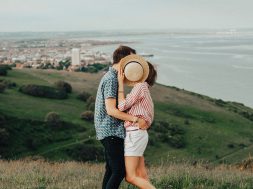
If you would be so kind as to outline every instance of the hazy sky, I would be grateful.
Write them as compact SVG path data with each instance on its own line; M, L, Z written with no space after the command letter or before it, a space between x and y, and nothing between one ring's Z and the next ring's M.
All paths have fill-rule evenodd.
M118 29L122 30L127 29L159 29L182 28L238 28L242 27L253 28L253 0L0 0L0 31L57 31L90 30Z

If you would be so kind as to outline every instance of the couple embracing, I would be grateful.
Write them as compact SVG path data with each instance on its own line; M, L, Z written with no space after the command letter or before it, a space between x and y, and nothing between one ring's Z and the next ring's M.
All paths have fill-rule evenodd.
M113 52L113 64L101 80L98 88L95 107L95 119L94 117L97 139L100 140L104 148L106 165L105 172L103 180L102 189L118 189L121 182L124 178L130 183L142 189L152 189L156 188L149 181L143 155L148 142L148 134L147 129L150 127L154 117L154 106L151 98L149 89L155 82L157 73L152 64L145 61L142 57L137 55L135 50L126 46L120 46ZM125 98L124 91L124 84L126 84L133 87L130 93Z

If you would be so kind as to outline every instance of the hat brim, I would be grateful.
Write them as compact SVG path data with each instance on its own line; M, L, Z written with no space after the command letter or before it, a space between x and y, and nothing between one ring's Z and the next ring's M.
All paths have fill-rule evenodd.
M149 74L149 68L148 64L144 58L140 56L135 54L130 54L132 55L129 55L121 59L120 64L120 66L123 70L124 73L125 66L130 62L136 62L140 64L142 66L143 70L143 74L141 78L137 81L132 81L128 80L125 76L124 83L125 83L129 86L134 86L136 83L143 82L146 80Z

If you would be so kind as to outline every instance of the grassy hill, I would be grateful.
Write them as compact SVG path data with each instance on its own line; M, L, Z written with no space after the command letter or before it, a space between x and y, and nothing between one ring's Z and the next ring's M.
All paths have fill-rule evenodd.
M0 93L0 111L2 118L0 117L0 127L4 128L8 136L8 142L3 150L0 152L3 157L9 159L14 159L32 155L37 155L54 160L89 160L94 159L101 160L102 156L102 149L100 143L95 140L95 130L92 122L86 121L80 119L80 114L87 109L86 102L81 101L76 98L81 91L85 91L95 96L96 90L103 73L94 74L51 70L14 69L8 72L8 76L0 76L0 79L8 80L17 84L17 87L7 89L4 93ZM192 161L199 160L208 161L216 163L223 162L233 163L246 159L253 150L253 110L239 103L231 102L226 102L222 100L212 98L173 87L169 87L157 84L151 90L155 105L155 121L150 132L150 142L146 154L147 160L151 162L164 162L174 160L180 161L187 160ZM51 86L58 80L64 80L72 85L73 91L67 99L61 100L42 98L30 96L19 92L19 86L27 84L35 84ZM46 124L44 120L48 112L57 112L64 123L61 127L53 127Z

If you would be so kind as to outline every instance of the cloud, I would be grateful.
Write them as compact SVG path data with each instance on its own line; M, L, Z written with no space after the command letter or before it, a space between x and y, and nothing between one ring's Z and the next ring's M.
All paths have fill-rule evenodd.
M250 8L253 7L253 2L249 0L171 0L85 0L8 0L4 1L0 1L0 31L12 31L27 30L31 31L54 30L82 30L105 29L146 29L183 28L236 27L253 27L253 21L252 23L253 13Z

